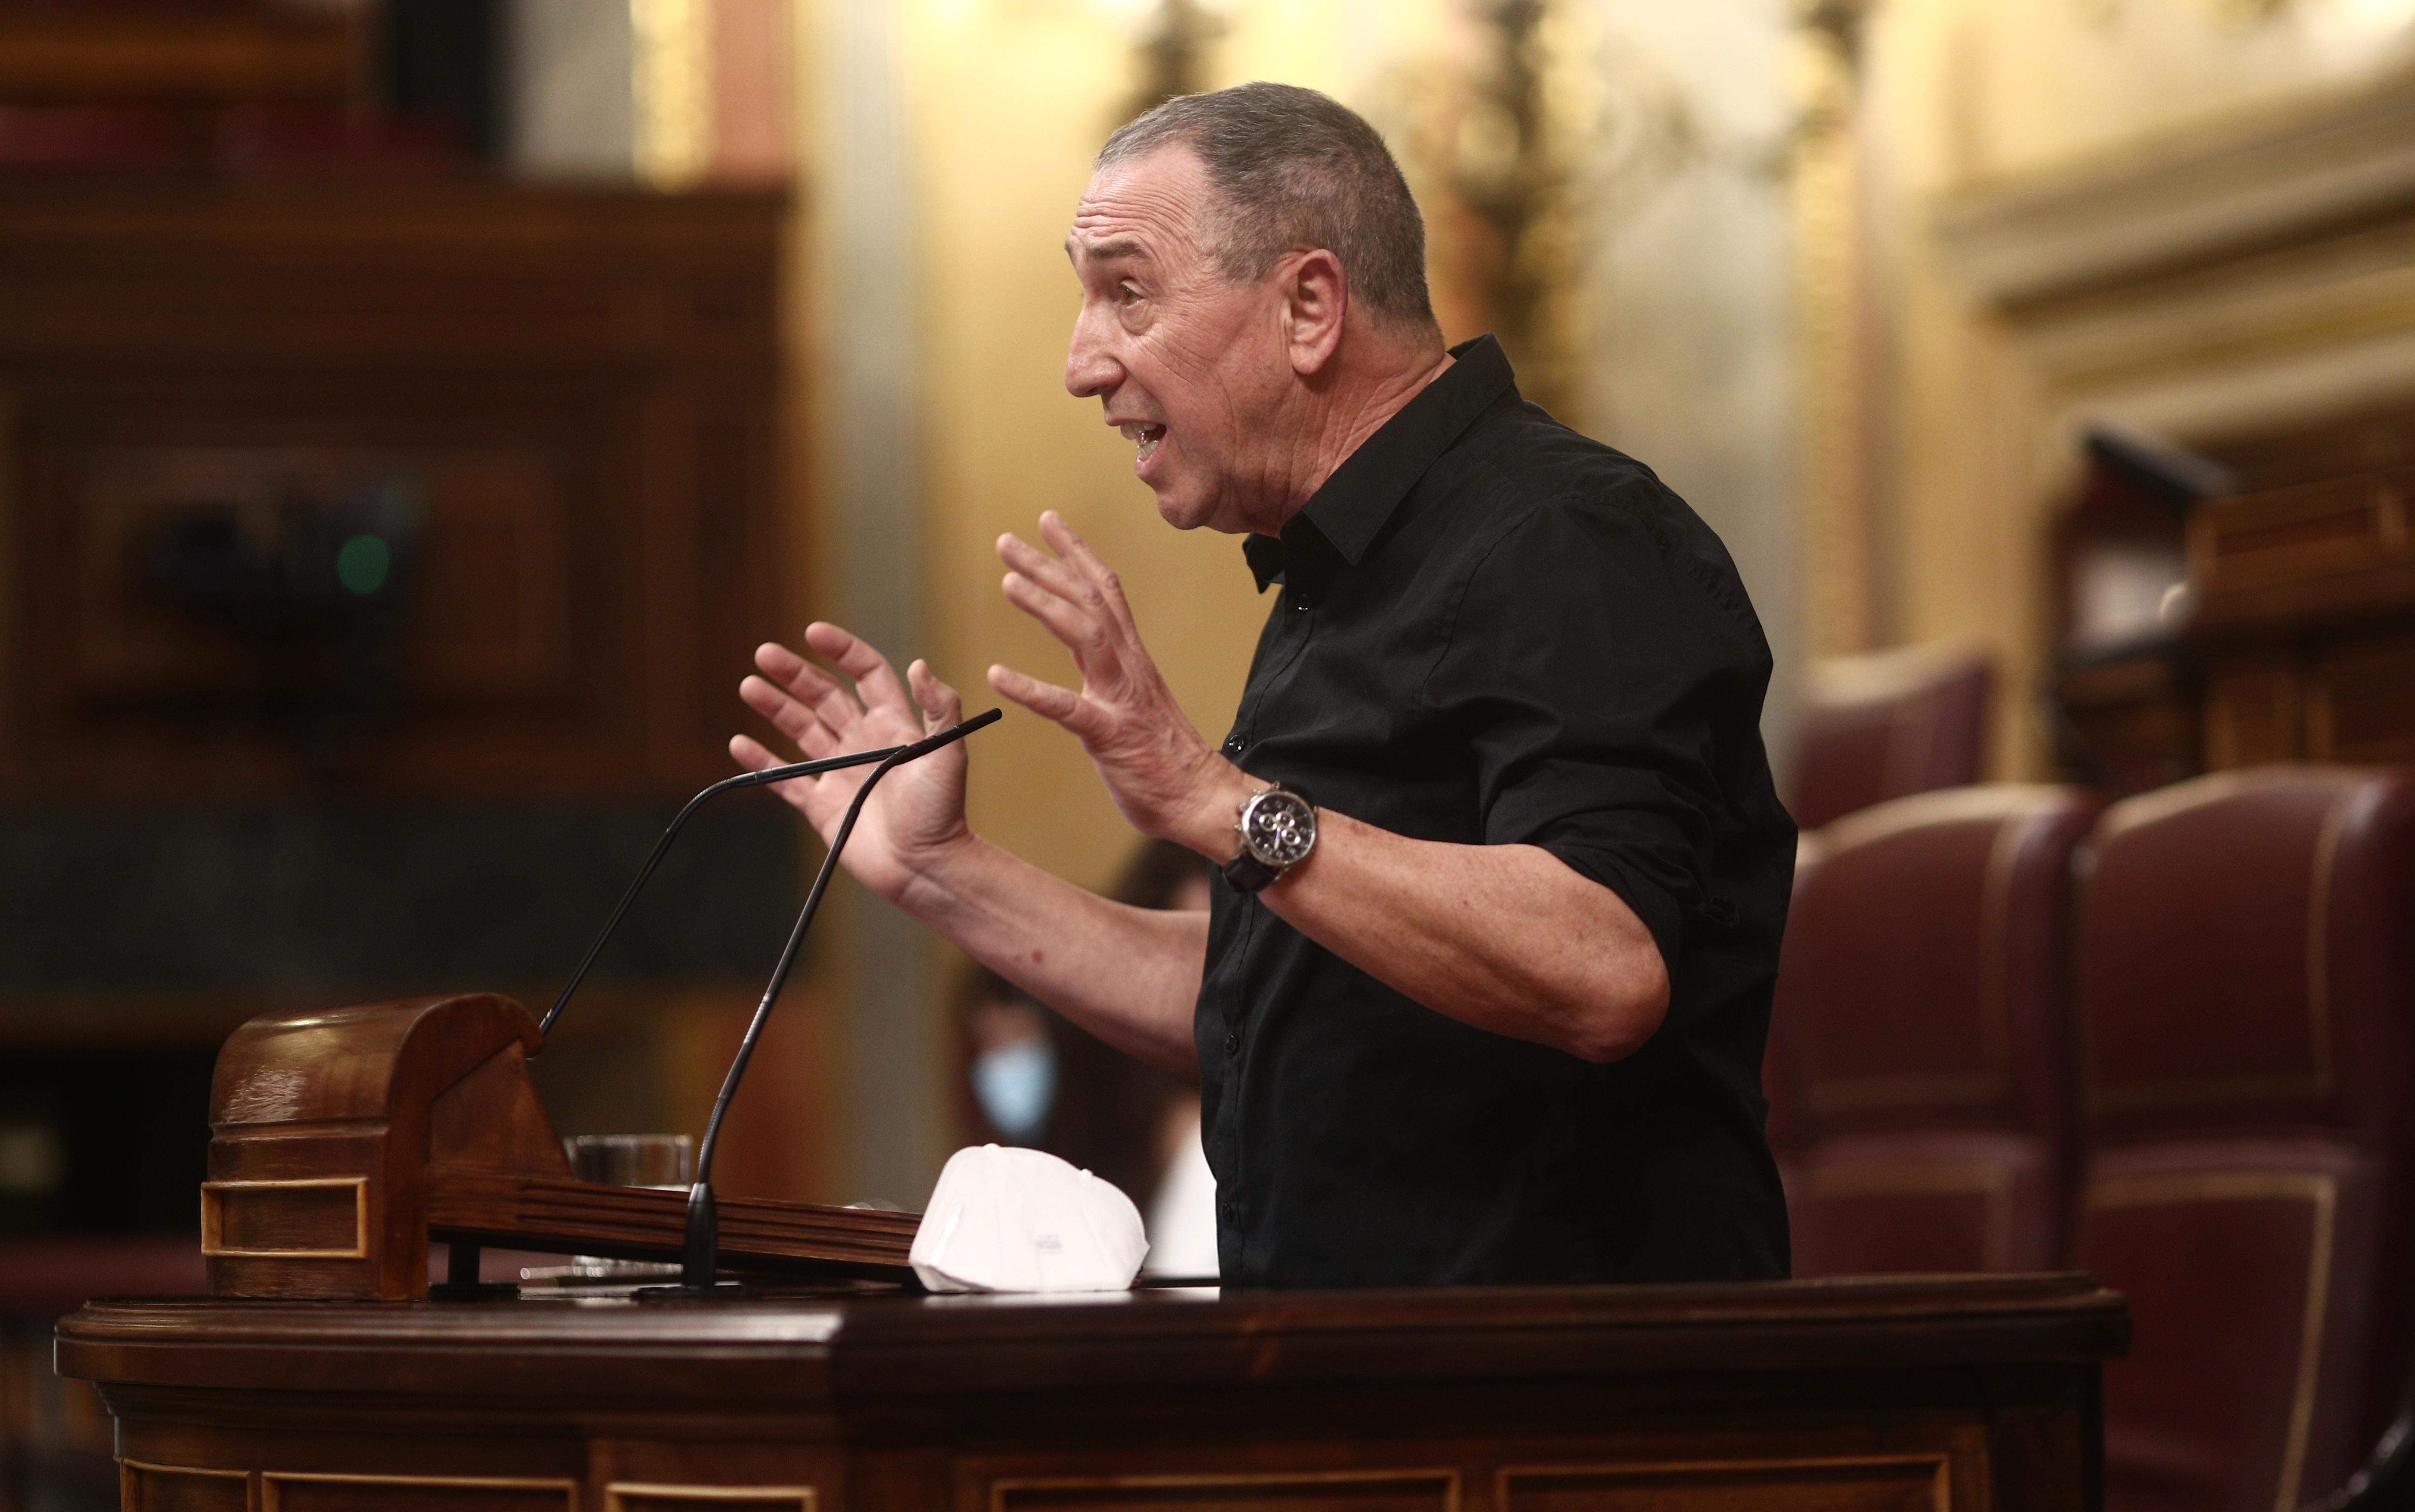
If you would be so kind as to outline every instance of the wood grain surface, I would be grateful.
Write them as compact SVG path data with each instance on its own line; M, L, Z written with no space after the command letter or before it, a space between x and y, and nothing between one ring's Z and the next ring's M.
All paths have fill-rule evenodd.
M60 1369L98 1383L118 1420L129 1506L619 1507L802 1506L819 1512L947 1506L956 1512L1591 1512L1599 1508L2088 1508L2099 1505L2098 1362L2126 1346L2124 1304L2082 1276L2012 1276L1657 1287L1222 1295L1203 1288L1056 1297L937 1297L865 1288L716 1306L533 1301L479 1304L181 1300L96 1301L60 1325Z

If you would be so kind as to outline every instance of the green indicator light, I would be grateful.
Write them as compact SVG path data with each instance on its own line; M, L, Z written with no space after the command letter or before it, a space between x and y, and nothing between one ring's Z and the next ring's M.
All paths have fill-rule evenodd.
M337 576L342 586L353 594L365 597L376 593L385 583L391 572L391 551L385 541L375 534L360 534L348 539L338 550L336 562Z

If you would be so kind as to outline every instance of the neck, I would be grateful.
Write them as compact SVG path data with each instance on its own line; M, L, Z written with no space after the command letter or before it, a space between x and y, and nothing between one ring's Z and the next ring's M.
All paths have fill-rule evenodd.
M1341 464L1456 360L1441 348L1438 333L1431 340L1411 342L1378 338L1362 344L1363 355L1350 361L1347 344L1336 355L1327 384L1312 386L1298 469L1282 502L1278 529L1303 506Z

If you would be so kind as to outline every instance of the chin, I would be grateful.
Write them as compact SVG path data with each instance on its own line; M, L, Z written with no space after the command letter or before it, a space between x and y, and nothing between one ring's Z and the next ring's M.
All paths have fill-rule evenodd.
M1157 511L1166 523L1178 530L1188 531L1212 524L1214 501L1196 499L1177 487L1154 490Z

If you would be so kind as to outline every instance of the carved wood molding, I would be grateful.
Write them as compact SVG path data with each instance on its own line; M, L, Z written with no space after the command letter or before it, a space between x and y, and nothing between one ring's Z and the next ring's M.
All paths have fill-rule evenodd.
M1947 199L1936 210L1935 228L1948 257L1972 292L1989 302L2015 308L2291 241L2368 216L2415 205L2415 69L2399 68L2356 85L2233 116L2214 126L2159 136L2126 151L2016 181L1982 187Z

